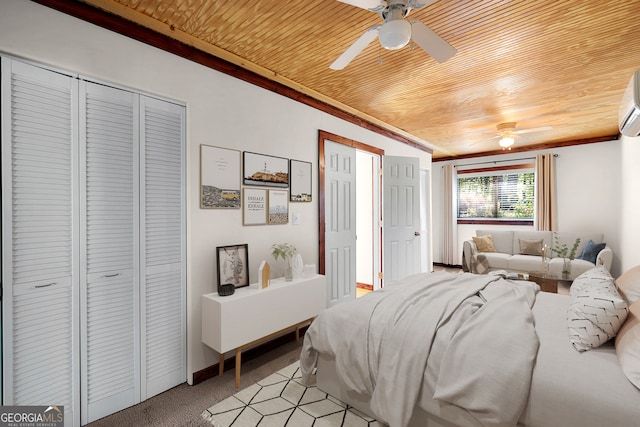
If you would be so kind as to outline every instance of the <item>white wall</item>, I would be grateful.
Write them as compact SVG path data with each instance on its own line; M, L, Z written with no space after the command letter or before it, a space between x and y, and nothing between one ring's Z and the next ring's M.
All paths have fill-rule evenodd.
M272 243L289 242L297 246L306 263L318 263L318 227L317 134L320 129L384 149L390 155L419 157L421 168L431 169L430 155L307 106L194 63L33 3L22 0L1 0L0 5L0 52L39 62L117 85L184 102L187 106L187 351L189 383L193 373L216 363L219 355L201 343L200 296L215 290L215 246L248 242L251 280L256 281L258 264L264 259L271 261L270 248ZM208 144L313 162L313 203L292 203L289 210L300 215L300 225L242 227L242 210L199 209L199 144Z
M547 152L556 153L556 171L558 210L558 231L591 231L604 233L605 242L612 248L614 255L612 274L617 275L621 273L622 233L627 231L620 229L622 194L628 194L629 190L623 190L621 173L622 153L620 140L607 142L572 146L550 150L515 153L496 156L468 159L452 162L457 165L479 163L525 158L534 158L536 154ZM434 262L442 262L443 240L442 226L443 222L443 175L442 167L445 162L434 162L433 167L433 228ZM458 252L462 252L462 242L471 238L477 229L493 229L500 226L492 225L476 225L458 225ZM531 229L532 227L503 226L507 229ZM635 177L636 182L640 182L640 175L636 172L639 176ZM477 165L491 167L493 164Z
M620 256L621 273L635 266L640 264L640 251L638 242L640 242L640 169L639 165L640 155L640 137L631 138L629 137L621 137L621 188L619 226L620 240Z

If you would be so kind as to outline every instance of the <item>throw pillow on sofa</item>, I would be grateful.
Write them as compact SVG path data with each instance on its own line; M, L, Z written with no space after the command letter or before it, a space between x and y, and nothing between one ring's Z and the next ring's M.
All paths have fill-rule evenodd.
M580 256L576 257L579 259L585 260L595 264L598 255L605 247L607 243L595 243L590 239L585 246Z
M571 299L567 314L568 322L568 332L570 340L576 350L583 351L598 347L616 336L628 314L628 307L626 302L617 291L614 281L604 266L600 266L585 272L576 279L571 287Z
M520 254L525 255L529 255L542 256L543 243L543 239L537 240L518 239L520 247Z
M496 252L496 249L494 245L492 235L487 235L483 236L477 237L472 237L472 238L476 245L479 252Z

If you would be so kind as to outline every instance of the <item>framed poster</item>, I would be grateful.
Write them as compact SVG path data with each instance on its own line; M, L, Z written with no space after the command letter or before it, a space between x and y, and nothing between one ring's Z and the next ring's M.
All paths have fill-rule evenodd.
M251 188L243 188L243 225L263 225L267 223L267 189Z
M312 164L309 162L300 161L291 159L290 162L290 202L312 202L312 196L311 191L312 189L312 179L311 175L312 169Z
M241 204L240 193L240 151L201 144L200 147L200 184L201 208L240 208Z
M250 285L249 284L248 261L248 244L240 244L236 245L216 247L217 272L218 286L225 284L233 284L236 288Z
M268 200L268 209L269 215L268 220L269 224L287 224L289 219L288 216L288 191L282 190L269 189Z
M243 181L244 185L279 187L287 188L289 185L289 163L288 159L279 157L265 155L245 151L243 154Z

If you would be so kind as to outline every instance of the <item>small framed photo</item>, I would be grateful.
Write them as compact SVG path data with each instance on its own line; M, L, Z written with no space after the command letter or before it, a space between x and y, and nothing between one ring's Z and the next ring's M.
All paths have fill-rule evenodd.
M312 163L301 161L290 159L290 202L312 202L312 179L311 175L312 169Z
M269 189L268 200L268 220L269 224L287 224L289 220L288 209L288 191L282 190Z
M267 190L258 188L243 188L243 225L265 225L267 222Z
M240 151L201 144L200 149L200 184L201 208L240 208Z
M248 152L243 152L243 185L263 186L287 188L289 185L289 163L288 159L284 158Z
M218 286L225 284L232 284L237 288L249 285L248 258L248 244L237 244L239 245L222 246L216 248L217 274Z

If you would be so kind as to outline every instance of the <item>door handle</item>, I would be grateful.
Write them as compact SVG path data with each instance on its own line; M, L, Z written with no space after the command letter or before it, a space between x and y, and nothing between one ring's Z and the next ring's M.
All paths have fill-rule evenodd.
M414 236L421 236L421 233L419 231L415 231L414 234Z

